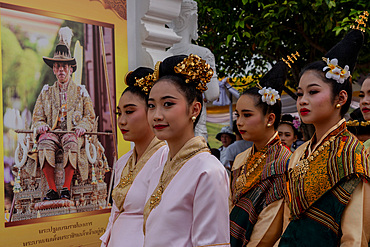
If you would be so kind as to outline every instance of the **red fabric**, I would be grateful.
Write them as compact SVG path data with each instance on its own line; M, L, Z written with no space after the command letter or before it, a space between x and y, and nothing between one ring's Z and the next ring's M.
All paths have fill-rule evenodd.
M49 189L54 189L52 190L57 191L55 183L54 168L51 166L46 162L45 162L42 170L43 170L44 173L46 177L49 187Z
M71 184L72 179L74 174L74 169L70 163L69 162L65 168L65 181L63 187L69 188L67 189L70 190Z

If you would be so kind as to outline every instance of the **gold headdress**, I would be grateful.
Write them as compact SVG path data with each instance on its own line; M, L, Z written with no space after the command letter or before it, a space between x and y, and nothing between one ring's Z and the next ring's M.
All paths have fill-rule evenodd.
M157 78L154 73L141 78L137 78L135 77L136 82L135 82L134 86L136 86L140 87L145 94L148 94L157 79Z
M139 78L135 76L134 78L135 82L133 84L129 83L130 77L135 75L135 71L130 71L126 74L125 79L125 81L126 85L131 86L129 85L136 87L140 87L142 91L146 94L148 94L155 82L158 78L158 71L160 62L158 62L155 67L154 73L150 73L150 71L154 71L152 69L141 67L136 70L147 70L144 72L147 76L140 77ZM144 74L142 73L141 72L141 76Z
M366 22L368 18L366 17L369 15L368 11L364 11L362 15L360 15L358 19L357 18L355 22L357 22L357 26L355 25L353 25L349 26L353 29L359 30L363 32L365 32L365 29L363 28L366 27L366 23L364 22ZM363 27L360 26L363 25L364 27Z
M182 62L178 64L174 67L174 71L177 73L184 75L186 79L185 82L188 83L193 83L197 85L195 88L201 92L203 92L207 90L207 88L206 84L209 83L213 75L213 71L209 64L207 64L205 60L201 59L198 55L190 54L189 56L185 58Z
M290 61L293 64L295 61L293 61L298 59L297 57L300 57L300 55L297 50L295 54L293 53L290 54L292 55L288 55L287 58L287 59L282 58L283 61L287 64L289 68L291 68ZM294 60L293 59L294 57Z
M159 68L162 62L160 61L158 61L155 65L153 74L157 81L159 78Z

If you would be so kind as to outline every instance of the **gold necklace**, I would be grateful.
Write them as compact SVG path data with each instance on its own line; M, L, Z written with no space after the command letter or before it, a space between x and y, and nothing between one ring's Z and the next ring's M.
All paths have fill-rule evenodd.
M257 161L253 166L252 169L251 167L247 173L245 173L246 166L249 160L248 158L247 160L243 166L241 172L242 174L239 176L238 177L235 183L235 187L237 191L240 191L245 185L247 181L247 179L258 166L265 160L266 156L268 150L266 150Z
M165 190L172 179L182 167L185 163L181 164L184 160L187 160L199 152L204 149L208 149L208 147L206 146L197 149L190 153L186 156L176 161L179 166L175 167L175 172L170 173L168 168L167 170L167 168L171 162L171 160L167 160L162 172L159 183L157 187L157 191L153 194L151 195L150 199L150 203L149 208L150 206L150 211L154 208L160 203L162 195ZM167 176L170 175L172 176Z
M332 142L334 142L336 138L336 136L332 136L319 147L318 146L317 150L310 154L307 158L303 159L302 158L305 153L306 152L303 153L301 158L300 160L293 169L292 173L291 174L292 179L295 180L303 178L305 176L309 169L309 163L313 161L316 157L318 157L321 152L329 148Z
M128 170L129 170L128 174L121 178L120 182L118 186L118 187L123 188L133 183L134 177L134 172L137 166L136 165L132 165L133 161L134 155L133 153L128 162Z

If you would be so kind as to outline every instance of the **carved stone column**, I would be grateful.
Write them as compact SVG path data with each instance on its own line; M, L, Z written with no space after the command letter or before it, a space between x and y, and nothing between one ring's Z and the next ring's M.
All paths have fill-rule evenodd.
M140 66L144 66L153 67L156 61L164 59L172 54L165 50L181 40L181 37L176 34L172 29L166 28L165 24L169 23L180 14L181 6L181 0L128 0L127 3L128 33L129 67L130 70Z

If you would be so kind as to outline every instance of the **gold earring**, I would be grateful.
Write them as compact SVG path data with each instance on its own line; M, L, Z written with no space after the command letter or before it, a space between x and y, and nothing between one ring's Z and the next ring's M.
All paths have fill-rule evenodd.
M192 119L191 117L193 124L195 122L196 118L196 116L192 116Z
M336 106L336 109L339 109L341 106L341 104L337 103L339 104L336 104L335 108Z
M267 127L271 127L271 123L269 123L268 122Z

